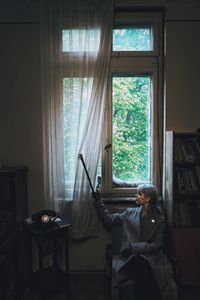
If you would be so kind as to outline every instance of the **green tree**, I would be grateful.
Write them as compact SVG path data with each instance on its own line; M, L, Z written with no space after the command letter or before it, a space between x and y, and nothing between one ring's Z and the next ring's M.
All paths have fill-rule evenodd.
M148 143L149 137L149 117L150 95L150 76L145 76L114 77L113 80L113 176L120 179L132 181L137 180L149 180L149 147Z
M116 51L147 51L151 50L151 31L150 27L148 27L142 26L138 27L134 27L119 29L114 29L113 32L113 50Z

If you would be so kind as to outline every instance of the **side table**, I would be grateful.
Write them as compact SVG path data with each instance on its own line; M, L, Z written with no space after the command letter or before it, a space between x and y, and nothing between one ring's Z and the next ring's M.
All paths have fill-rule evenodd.
M69 273L69 239L68 235L71 224L66 220L62 219L54 222L51 227L45 226L40 226L36 223L29 223L25 220L25 229L27 233L27 236L31 245L29 248L31 252L30 256L31 260L32 272L30 280L30 287L32 291L38 292L40 298L44 300L46 296L48 297L49 293L58 292L65 289L66 295L67 300L71 299L71 293ZM52 243L52 266L45 268L43 260L45 256L44 245L48 241ZM62 238L64 248L64 252L65 270L61 269L58 265L58 239ZM37 248L39 261L39 269L33 273L33 261L32 244L32 240L36 241Z

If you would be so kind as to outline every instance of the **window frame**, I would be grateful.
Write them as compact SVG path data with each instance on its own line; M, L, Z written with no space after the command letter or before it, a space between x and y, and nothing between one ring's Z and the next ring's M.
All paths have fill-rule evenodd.
M132 56L158 56L160 52L160 48L161 46L160 42L161 32L160 30L162 22L162 15L161 13L153 12L155 13L149 12L117 12L119 13L115 13L114 20L113 28L117 28L117 26L122 27L122 26L135 25L143 25L150 24L152 25L153 37L153 50L145 51L112 51L112 56L127 56L125 57Z
M152 117L151 126L152 139L151 162L151 182L158 186L158 174L159 170L158 161L158 150L159 144L157 137L159 122L157 112L159 108L159 104L162 100L162 53L161 49L163 48L162 41L162 12L117 12L115 15L113 28L131 25L141 24L142 25L147 24L152 24L154 47L152 51L112 51L110 72L109 95L107 100L105 122L103 130L102 161L102 171L101 175L102 179L102 185L100 189L101 193L109 195L127 197L133 196L136 192L137 187L114 187L112 181L112 146L107 148L107 145L112 145L112 74L117 73L130 73L138 75L143 74L147 74L151 76L152 88L152 106L151 108L152 112L151 119Z

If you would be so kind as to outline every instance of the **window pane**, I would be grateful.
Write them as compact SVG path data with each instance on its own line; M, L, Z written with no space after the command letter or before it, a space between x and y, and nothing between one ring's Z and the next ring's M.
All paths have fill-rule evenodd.
M133 26L135 27L123 28L119 28L113 29L113 51L149 51L153 50L153 43L151 26L145 26L139 27Z
M150 75L136 76L122 76L114 75L112 81L113 86L112 90L113 104L113 163L113 179L117 179L134 182L150 180L151 134L150 131L150 114L151 92L151 79Z
M87 115L88 104L91 92L92 82L92 78L63 78L63 87L64 121L64 151L65 173L65 180L68 185L74 180L75 176L75 171L76 167L75 165L77 158L78 151L84 127L85 119Z
M71 30L63 30L62 33L62 51L65 52L78 52L89 51L94 52L98 51L100 38L100 30L98 29L88 29L90 30L82 29L73 29Z

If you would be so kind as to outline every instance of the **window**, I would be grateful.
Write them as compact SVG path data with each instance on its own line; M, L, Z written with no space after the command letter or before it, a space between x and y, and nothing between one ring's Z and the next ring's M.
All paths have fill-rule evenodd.
M74 189L74 184L76 177L77 158L82 144L87 121L88 110L91 108L90 100L94 83L94 79L95 61L98 51L100 39L100 30L97 28L90 28L86 29L86 25L80 28L72 29L63 28L62 33L62 55L64 68L63 69L62 93L63 97L63 120L64 128L63 132L64 138L64 173L66 192L70 199Z
M162 46L162 38L160 30L162 17L159 13L127 13L116 13L113 29L112 54L111 64L110 95L107 106L107 115L104 138L104 148L102 152L102 190L107 193L112 193L132 195L139 183L151 181L157 185L159 185L160 158L158 154L160 150L159 131L162 127L159 123L161 119L158 112L160 105L162 91L161 86L161 79L162 69L161 60L162 54L160 50Z
M130 182L149 181L151 178L150 169L151 163L151 128L150 124L151 108L151 76L147 74L143 75L124 75L113 74L112 79L112 128L112 179L118 179Z
M153 42L152 29L151 25L147 26L147 25L134 25L126 27L125 26L121 28L114 28L113 31L113 51L152 51L153 49Z
M159 13L125 13L116 13L114 25L113 26L111 64L110 70L109 99L107 99L106 119L104 128L101 157L99 167L99 177L101 177L101 186L102 192L109 193L128 194L134 191L139 183L143 182L150 181L157 185L159 184L160 168L160 148L159 131L163 127L160 123L161 119L159 111L162 95L162 67L161 63L162 59L162 37L161 33L162 15ZM80 117L76 100L76 95L78 95L80 89L84 89L84 85L88 86L85 93L89 93L90 80L88 71L88 77L81 80L74 74L73 84L71 84L67 74L63 80L64 110L64 134L65 160L66 182L70 187L70 178L76 175L69 172L75 169L71 166L75 163L69 154L71 145L77 146L77 144L72 142L74 135L74 131L82 130L80 124L80 129L76 128L76 117L80 120L84 119L84 113ZM100 33L95 31L88 36L87 30L81 32L75 29L71 31L71 36L68 30L64 29L62 33L62 45L63 53L67 54L69 52L74 53L74 61L76 62L76 52L91 52L91 57L93 57L99 46ZM85 40L90 36L90 38L86 44L86 48L82 47L80 41ZM87 106L87 99L88 95L82 99L82 105ZM69 97L69 89L73 90L73 99ZM81 68L80 59L77 62L77 68Z
M64 148L65 180L66 187L69 189L73 189L73 183L72 179L75 178L75 166L77 157L73 154L77 153L76 148L78 148L81 141L77 140L78 135L77 132L83 131L83 125L85 122L87 108L88 106L88 99L91 92L91 85L92 81L91 79L74 77L72 81L70 78L63 78L63 94L64 116ZM82 101L78 100L82 97ZM80 132L79 136L83 135Z
M88 31L83 29L81 31L77 29L70 30L64 29L62 32L62 48L63 52L77 52L90 51L88 52L96 51L98 50L100 38L100 34L99 30L91 29L90 28L90 32L88 35Z

